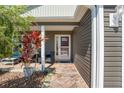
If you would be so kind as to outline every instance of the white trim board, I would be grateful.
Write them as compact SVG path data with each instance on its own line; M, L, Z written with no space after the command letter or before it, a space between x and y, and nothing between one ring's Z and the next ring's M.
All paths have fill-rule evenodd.
M97 34L96 32L97 37L96 41L97 43L96 47L98 48L96 48L97 50L96 49L97 54L96 58L97 62L96 68L97 70L97 80L96 87L99 88L103 88L104 86L104 12L103 5L97 5Z
M99 5L95 6L89 6L89 9L90 7L92 14L91 12L92 16L92 60L91 64L92 62L91 67L91 87L94 88L103 88L104 86L104 14L103 7L102 5Z
M122 16L122 88L124 88L124 13Z

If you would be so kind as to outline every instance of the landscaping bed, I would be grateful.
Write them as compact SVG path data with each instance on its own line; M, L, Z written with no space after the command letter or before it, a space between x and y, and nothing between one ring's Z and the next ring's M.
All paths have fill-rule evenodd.
M33 73L33 75L29 78L27 79L26 77L25 79L22 72L4 72L0 71L0 88L38 88L42 87L44 78L45 76L46 75L40 72L37 72Z

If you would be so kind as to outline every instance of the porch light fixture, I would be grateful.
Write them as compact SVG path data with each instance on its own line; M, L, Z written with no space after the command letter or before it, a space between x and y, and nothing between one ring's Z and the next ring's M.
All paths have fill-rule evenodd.
M110 13L109 18L109 23L110 21L109 26L112 27L118 27L119 26L119 22L121 19L122 14L124 14L124 5L117 5L115 10L117 11L114 13Z
M121 15L124 14L124 5L119 5L116 7L116 11L119 18L121 18Z

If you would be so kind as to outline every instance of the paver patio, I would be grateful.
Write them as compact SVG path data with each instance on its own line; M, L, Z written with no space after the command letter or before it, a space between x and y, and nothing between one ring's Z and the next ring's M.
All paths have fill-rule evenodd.
M85 82L81 77L77 71L74 65L75 64L69 63L57 63L53 65L49 68L55 68L55 72L54 75L51 76L50 82L50 86L48 87L55 88L88 88L88 86Z
M47 83L48 88L88 88L88 86L85 82L81 77L75 67L73 63L56 63L50 66L50 64L46 64L46 68L53 69L53 73L50 74L52 75L47 75L44 80L44 81L43 85L46 81ZM3 65L3 67L0 63L0 68L4 68L4 66L6 67L5 68L11 67L13 69L10 69L10 72L5 73L2 75L1 73L0 78L0 79L2 78L3 80L0 80L0 84L2 82L6 82L6 80L12 81L11 82L11 84L13 80L14 82L14 77L16 77L16 79L17 79L21 77L21 78L24 76L21 74L17 74L21 72L22 72L21 64L18 64L14 66L13 67L9 65ZM31 87L43 87L45 86L41 86L40 84L40 86L35 84L35 85ZM35 65L37 66L35 67L40 68L40 65L38 64ZM12 72L12 76L14 73L14 76L9 77L8 75L11 74ZM26 86L26 87L30 87L30 85ZM24 83L24 80L22 79L18 79L21 80L23 80ZM37 82L41 82L41 81L37 81ZM25 86L23 84L23 86L24 88ZM21 84L22 84L23 83L18 83ZM23 81L18 81L21 82ZM20 86L21 87L22 85L20 85ZM33 63L32 65L34 65ZM40 80L39 78L38 80ZM30 84L32 84L31 82ZM43 79L42 81L43 82ZM34 81L33 82L34 84Z

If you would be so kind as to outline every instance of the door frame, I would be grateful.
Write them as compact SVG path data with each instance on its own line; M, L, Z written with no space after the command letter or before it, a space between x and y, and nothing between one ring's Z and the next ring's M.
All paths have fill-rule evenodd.
M69 34L55 34L54 37L54 48L55 54L54 52L55 62L56 60L56 36L69 36L69 61L71 61L71 35ZM63 59L63 61L64 61L64 60Z

